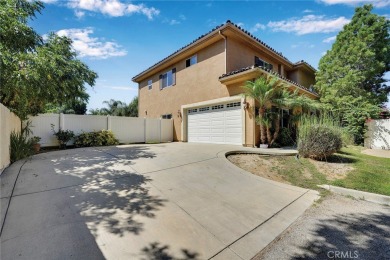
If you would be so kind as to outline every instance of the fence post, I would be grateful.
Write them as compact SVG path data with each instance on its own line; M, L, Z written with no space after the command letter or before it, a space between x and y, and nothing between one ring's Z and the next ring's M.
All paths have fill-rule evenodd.
M59 115L59 130L61 129L65 129L65 122L64 115L65 114L61 113Z
M162 118L160 118L160 124L159 129L160 127L159 132L159 141L161 144L162 140Z
M146 143L147 142L146 137L146 120L147 120L144 116L144 142Z
M107 115L107 130L111 130L111 119L110 115Z

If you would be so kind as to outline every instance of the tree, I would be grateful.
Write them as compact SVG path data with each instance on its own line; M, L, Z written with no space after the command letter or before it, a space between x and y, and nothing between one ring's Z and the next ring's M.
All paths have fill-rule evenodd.
M92 109L88 112L93 115L107 115L118 116L137 117L138 115L138 97L134 97L132 101L128 105L124 102L112 99L108 100L110 101L106 101L102 102L108 106L105 108Z
M278 137L280 129L280 119L281 109L286 108L295 108L299 113L303 112L307 109L309 111L315 107L314 102L305 96L299 96L297 92L290 93L287 88L277 77L270 76L268 77L260 77L253 81L247 81L244 87L244 96L252 98L257 102L259 112L259 116L256 120L260 127L260 141L262 145L268 143L270 147Z
M127 111L127 116L134 117L138 117L138 96L136 96L136 98L135 96L129 105L128 104Z
M336 112L347 127L356 121L361 122L360 116L364 114L368 117L376 117L379 110L372 108L375 107L379 108L383 103L387 101L387 97L390 92L390 87L385 84L384 73L390 70L390 39L389 35L390 23L385 17L371 13L372 9L372 5L363 5L365 6L356 8L355 13L350 23L345 26L343 30L339 33L331 49L321 59L319 65L319 69L316 75L316 89L321 95L321 100L332 112ZM356 142L361 142L363 134L363 126L360 126L358 131L354 133ZM356 109L361 111L355 118L352 110ZM348 106L345 104L353 104L353 106ZM365 102L358 102L362 100Z
M0 62L1 73L0 78L1 85L0 94L0 102L23 119L30 115L34 115L45 111L45 107L49 103L56 104L60 106L78 99L85 101L85 84L93 86L97 77L96 73L92 71L82 62L76 58L76 54L72 47L72 41L66 37L61 37L51 32L45 40L28 25L28 21L43 9L43 4L37 1L15 0L2 0L0 7L0 49L1 53Z

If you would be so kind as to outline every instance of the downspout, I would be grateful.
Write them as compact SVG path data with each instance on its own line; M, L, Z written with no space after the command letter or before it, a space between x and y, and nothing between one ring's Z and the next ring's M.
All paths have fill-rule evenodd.
M219 34L224 40L225 56L225 73L224 71L225 75L227 71L227 37L222 34L221 30L219 30Z

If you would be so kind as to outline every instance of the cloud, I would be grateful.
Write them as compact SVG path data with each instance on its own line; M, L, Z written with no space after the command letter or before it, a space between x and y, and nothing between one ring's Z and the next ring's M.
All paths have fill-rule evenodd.
M329 37L323 40L324 43L329 43L335 41L337 36L331 36L333 37Z
M132 91L138 91L138 88L133 87L119 86L111 86L113 87L108 87L115 90L119 90Z
M373 4L374 6L379 8L384 7L390 6L390 0L319 0L322 2L326 4L331 5L340 4L351 5L356 6L354 5L369 4Z
M252 32L257 32L259 30L265 30L266 28L266 26L265 25L260 23L256 23L250 30Z
M160 11L153 7L148 7L143 4L125 4L118 0L72 0L68 3L68 7L78 10L84 10L94 12L99 12L106 15L114 17L125 16L123 15L141 14L145 15L151 21L155 16L159 15Z
M274 31L291 32L298 34L296 35L301 35L313 33L326 33L338 31L342 29L344 25L351 21L342 16L337 18L327 18L322 15L306 15L299 19L293 18L287 20L275 21L271 21L266 25Z
M244 25L244 23L240 22L235 24L238 26L241 27L245 26Z
M184 21L187 19L185 15L181 14L180 16L179 14L179 18Z
M311 13L315 11L308 9L306 9L302 12L305 13Z
M305 49L309 48L311 49L315 47L315 45L309 42L299 42L299 43L291 45L291 48L294 49L298 48L299 46L301 49Z
M84 18L83 17L85 16L85 12L83 11L77 10L76 9L74 13L75 15L78 19Z
M52 4L57 2L57 0L41 0L41 2L48 4Z
M86 28L82 29L64 29L57 32L57 35L62 36L68 37L73 40L73 46L74 50L78 53L79 57L88 57L96 59L106 59L112 57L125 56L127 53L121 46L114 42L110 41L105 42L98 38L94 38L90 36L94 32L92 28Z
M178 21L174 19L170 21L169 24L171 25L175 25L180 24L180 21Z

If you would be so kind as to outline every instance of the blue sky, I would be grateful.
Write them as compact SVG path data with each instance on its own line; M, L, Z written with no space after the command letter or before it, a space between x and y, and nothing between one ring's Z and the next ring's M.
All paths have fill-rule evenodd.
M101 108L104 100L115 99L129 103L137 93L137 84L132 82L131 78L143 70L205 33L228 20L240 25L294 62L303 59L316 68L322 55L331 48L335 36L352 17L356 6L369 2L375 5L374 12L390 18L390 0L328 0L306 1L148 1L140 2L121 0L45 0L45 10L30 23L42 35L53 32L70 37L74 40L74 47L80 59L99 75L96 84L93 88L87 87L90 98L88 108Z

